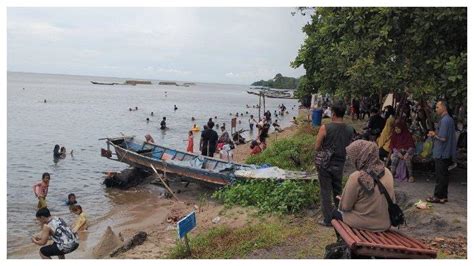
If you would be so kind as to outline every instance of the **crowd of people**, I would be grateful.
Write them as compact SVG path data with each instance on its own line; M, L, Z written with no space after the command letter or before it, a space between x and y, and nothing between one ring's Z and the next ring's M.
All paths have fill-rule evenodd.
M427 112L420 112L420 105L406 101L393 107L388 105L379 112L375 104L371 106L368 101L351 100L350 116L354 119L364 119L363 113L371 107L367 125L360 134L355 131L353 127L345 123L343 119L346 112L347 103L343 102L336 102L326 108L331 108L331 123L325 124L320 127L316 141L316 150L319 156L328 156L328 162L322 167L320 162L317 166L320 188L321 209L323 218L319 223L325 226L331 226L331 219L337 219L342 220L349 225L357 228L375 231L383 231L390 228L390 219L388 215L388 204L379 187L383 185L394 202L394 179L415 182L413 170L415 163L426 162L434 162L436 183L433 195L425 200L431 203L444 203L448 201L449 170L456 157L457 148L465 148L465 140L459 127L465 131L465 117L457 117L457 122L461 121L461 125L456 126L453 118L448 112L448 104L442 100L436 102L435 112L439 120L435 125L422 119L428 117ZM342 176L346 158L350 160L354 166L356 171L350 175L343 190L342 185Z

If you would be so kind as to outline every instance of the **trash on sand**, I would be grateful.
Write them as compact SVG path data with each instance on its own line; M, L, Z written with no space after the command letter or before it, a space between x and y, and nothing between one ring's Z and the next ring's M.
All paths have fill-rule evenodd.
M432 204L425 201L420 200L414 204L416 208L421 209L430 209L432 206Z

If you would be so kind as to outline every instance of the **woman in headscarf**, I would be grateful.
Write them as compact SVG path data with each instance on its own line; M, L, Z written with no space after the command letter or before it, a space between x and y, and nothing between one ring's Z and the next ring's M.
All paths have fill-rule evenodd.
M351 227L378 232L379 231L384 231L390 228L391 224L388 209L388 202L384 195L380 191L378 186L371 175L376 176L386 189L392 200L395 202L395 196L393 182L393 177L390 171L384 167L384 163L378 158L378 148L375 143L363 140L357 140L346 147L347 156L354 165L357 170L349 176L341 196L339 206L339 210L335 212L333 216L342 220Z
M394 125L389 147L391 154L390 158L391 160L391 171L394 176L398 179L402 180L406 179L406 173L408 169L408 182L414 182L413 172L411 160L414 154L415 150L415 143L411 134L408 130L406 123L402 120L397 120Z
M395 119L392 115L387 118L385 125L382 132L380 136L377 140L377 144L379 148L379 157L382 161L383 160L388 156L390 150L389 148L390 144L390 140L392 133L393 129L393 125L395 121Z

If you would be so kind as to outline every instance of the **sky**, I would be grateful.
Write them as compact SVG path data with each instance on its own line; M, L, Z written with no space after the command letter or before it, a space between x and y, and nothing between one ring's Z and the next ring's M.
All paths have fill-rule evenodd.
M166 80L206 82L233 84L249 84L255 81L272 79L278 72L285 76L298 77L305 74L304 68L294 69L290 67L290 62L294 60L305 36L301 29L311 18L307 15L292 15L296 8L170 8L165 7L135 8L108 7L104 8L77 8L42 7L36 8L8 7L7 12L7 71L138 78Z

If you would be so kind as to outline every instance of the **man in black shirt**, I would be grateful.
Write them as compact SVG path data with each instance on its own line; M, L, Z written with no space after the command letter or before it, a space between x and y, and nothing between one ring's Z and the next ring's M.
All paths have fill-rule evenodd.
M205 156L213 157L216 150L217 140L218 140L218 136L217 132L213 130L214 124L213 122L207 124L209 128L203 131L201 135L201 154Z
M378 110L376 109L372 109L371 112L371 116L369 120L368 124L366 128L365 127L366 131L364 134L364 139L371 141L373 141L377 139L380 135L385 125L385 121L379 114Z

